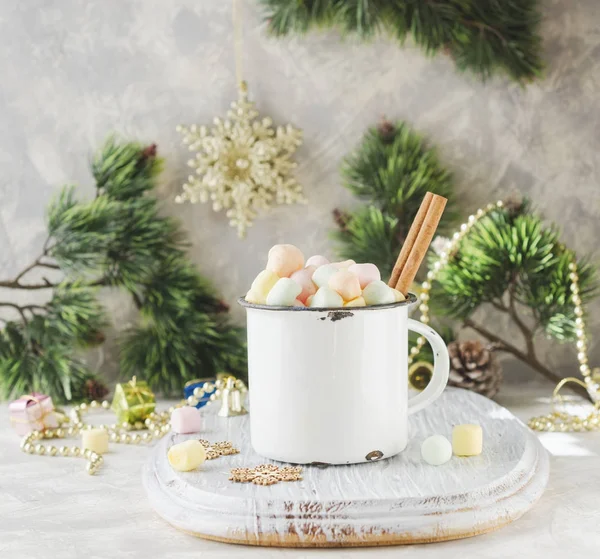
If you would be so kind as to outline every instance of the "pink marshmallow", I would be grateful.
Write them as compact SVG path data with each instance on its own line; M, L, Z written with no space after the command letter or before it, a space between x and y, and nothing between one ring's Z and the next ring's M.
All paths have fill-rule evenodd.
M171 414L170 423L172 431L180 434L195 433L201 431L201 414L197 408L189 406L184 406L179 408L174 409Z
M367 285L373 281L377 281L381 280L381 275L376 265L369 263L362 263L360 264L354 264L349 267L348 271L355 274L359 280L361 289L364 289Z
M303 268L304 264L304 255L296 246L289 244L273 245L268 254L268 260L266 269L275 273L280 277L290 277L292 273Z
M355 265L356 263L354 260L351 259L347 260L333 263L333 265L340 269L343 269L348 268L352 265Z
M292 274L290 278L300 285L302 288L300 295L296 298L303 303L306 303L307 298L315 293L318 287L312 282L312 276L316 268L313 264L303 269L297 271Z
M306 306L303 302L298 299L296 299L293 306L298 307L304 307Z
M361 287L357 276L345 269L341 269L329 277L328 286L339 294L346 301L353 300L361 295Z
M330 262L328 259L323 256L319 255L312 255L306 262L306 267L310 266L314 266L317 268L323 265L329 264Z

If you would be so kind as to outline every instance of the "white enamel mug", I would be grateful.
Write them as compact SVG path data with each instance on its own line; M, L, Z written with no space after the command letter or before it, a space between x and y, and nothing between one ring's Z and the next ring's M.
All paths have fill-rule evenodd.
M408 416L432 403L444 391L449 375L449 356L443 340L431 327L407 317L409 306L417 301L411 293L406 301L392 304L331 310L314 308L278 307L250 304L242 297L238 302L247 309L248 354L251 444L260 456L280 461L301 464L319 463L332 464L351 464L391 457L404 450L408 442ZM408 399L408 329L425 337L432 346L435 360L432 378L425 390Z

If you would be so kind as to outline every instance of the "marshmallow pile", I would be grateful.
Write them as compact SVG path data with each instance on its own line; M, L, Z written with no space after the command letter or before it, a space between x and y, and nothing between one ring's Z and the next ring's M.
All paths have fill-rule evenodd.
M394 303L405 299L404 295L381 281L381 275L377 267L371 263L357 263L353 260L332 263L326 258L320 255L313 255L305 261L303 253L293 245L283 244L273 246L269 251L266 269L258 274L245 298L248 303L277 306L331 308L356 307Z

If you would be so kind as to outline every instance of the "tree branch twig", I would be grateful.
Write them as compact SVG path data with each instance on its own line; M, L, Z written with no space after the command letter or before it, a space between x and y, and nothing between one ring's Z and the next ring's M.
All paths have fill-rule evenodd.
M494 344L496 349L510 353L527 364L537 372L541 374L550 381L556 384L562 380L562 378L543 365L536 357L522 351L471 319L467 318L463 323L464 326L472 329ZM591 401L590 396L584 388L577 385L569 387L580 395Z

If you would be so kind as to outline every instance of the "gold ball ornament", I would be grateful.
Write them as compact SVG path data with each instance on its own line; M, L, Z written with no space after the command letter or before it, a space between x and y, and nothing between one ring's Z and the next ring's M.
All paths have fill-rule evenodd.
M420 391L425 389L431 380L433 373L433 367L431 363L424 361L420 361L411 365L408 372L409 383L414 388Z

